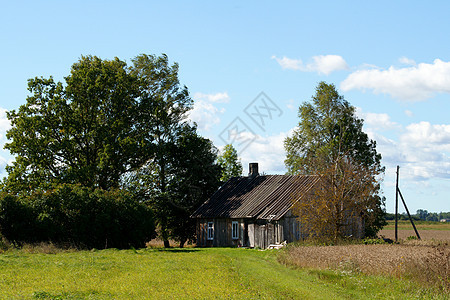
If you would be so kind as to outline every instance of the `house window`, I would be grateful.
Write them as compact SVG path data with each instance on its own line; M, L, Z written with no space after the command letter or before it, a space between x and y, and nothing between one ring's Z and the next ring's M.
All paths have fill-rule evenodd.
M239 237L239 223L236 221L232 221L232 239L238 239Z
M209 240L213 240L214 238L214 223L212 222L208 222L207 231L207 239Z

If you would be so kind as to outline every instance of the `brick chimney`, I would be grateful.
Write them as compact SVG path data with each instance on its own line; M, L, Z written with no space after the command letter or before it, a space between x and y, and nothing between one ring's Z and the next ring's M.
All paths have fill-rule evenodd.
M252 179L257 176L259 175L258 170L258 163L249 163L249 172L248 176L251 180Z

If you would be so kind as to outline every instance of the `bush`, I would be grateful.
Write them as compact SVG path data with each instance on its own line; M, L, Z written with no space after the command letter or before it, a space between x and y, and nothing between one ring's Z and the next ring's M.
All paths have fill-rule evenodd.
M144 247L146 242L154 236L155 231L153 214L150 208L124 190L117 189L108 191L66 184L57 186L53 189L46 191L37 191L25 196L15 196L4 194L0 196L0 228L4 237L10 241L20 244L26 243L49 242L70 244L77 247L98 248L115 248Z
M362 243L366 245L381 244L386 244L388 243L384 240L379 238L366 238L362 240Z
M10 241L14 242L25 241L25 240L33 242L36 237L36 233L35 229L37 224L35 223L37 215L34 212L29 204L25 202L23 198L18 198L18 197L3 193L0 197L0 228L2 236Z

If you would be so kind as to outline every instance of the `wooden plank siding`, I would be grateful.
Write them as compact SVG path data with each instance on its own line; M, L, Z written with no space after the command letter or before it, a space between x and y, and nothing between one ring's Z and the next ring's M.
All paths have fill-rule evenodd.
M280 220L271 222L264 220L245 219L241 218L237 219L217 218L197 219L197 246L202 247L236 247L240 246L249 247L255 247L264 249L273 244L279 244L285 241L291 243L305 237L301 232L301 228L300 224L295 217L285 217ZM214 236L213 240L207 240L208 222L214 222ZM232 238L232 221L238 221L239 234L237 239Z
M247 228L246 230L247 225L246 221L242 218L237 219L215 218L210 218L206 219L197 219L197 246L204 247L233 247L244 246L248 243ZM208 226L209 221L214 223L214 235L213 240L208 240L207 236ZM238 238L233 240L232 235L232 222L237 220L238 224Z

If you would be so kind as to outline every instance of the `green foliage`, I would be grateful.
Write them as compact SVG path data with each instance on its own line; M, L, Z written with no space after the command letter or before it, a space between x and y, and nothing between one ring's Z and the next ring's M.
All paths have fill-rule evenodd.
M312 98L312 102L304 102L299 109L299 115L300 121L296 130L291 137L286 138L285 143L285 147L287 154L285 162L287 168L290 174L310 174L325 166L316 164L315 159L319 157L329 164L334 163L336 159L344 154L353 160L366 166L374 166L378 172L383 172L384 168L380 165L381 155L376 152L376 142L369 139L367 135L362 131L363 121L355 116L355 107L351 106L337 91L335 86L321 81L316 88L316 93Z
M79 185L88 189L88 194L76 195L74 202L81 201L82 205L94 205L90 198L105 201L106 209L113 204L99 193L113 192L145 168L150 175L143 188L129 189L135 203L142 201L158 210L156 217L164 240L169 238L169 218L187 221L189 214L188 210L176 211L173 207L191 207L206 199L204 195L215 189L216 174L209 181L197 175L197 165L207 168L216 158L216 153L210 141L203 139L196 134L196 128L189 125L186 114L193 106L186 87L179 84L177 64L170 65L166 55L156 56L142 54L133 59L131 67L119 59L103 60L94 56L84 56L72 66L70 75L65 78L65 83L55 82L52 77L30 79L28 85L31 94L27 99L27 103L7 114L12 126L6 135L10 141L5 147L16 157L12 165L7 167L8 175L2 187L3 191L19 197L12 202L3 201L5 205L11 205L8 214L17 213L18 217L5 215L5 219L16 218L13 237L18 240L37 239L39 235L31 236L26 222L39 219L39 226L49 227L42 231L59 240L61 235L60 228L49 228L60 222L59 217L39 206L55 208L62 205L61 199L44 196L57 186ZM102 222L96 225L99 231L110 229L108 222L117 223L124 215L113 216L113 211L105 213L93 206L91 216ZM201 191L201 196L181 196L181 190L190 190L184 186L193 185L193 180ZM192 149L184 149L183 141L188 135L195 136L196 142L191 143ZM191 238L192 234L171 233L176 235ZM205 159L205 151L211 152L211 156ZM190 231L192 226L178 225ZM203 164L187 162L190 158ZM92 244L83 237L82 241L88 245ZM80 228L87 225L79 222Z
M114 247L118 248L141 247L153 237L154 231L153 213L146 205L140 202L127 191L115 189L109 191L65 184L46 191L38 190L29 195L13 196L3 193L0 199L0 225L4 237L10 241L21 244L48 241L59 243L67 243L78 247L99 248Z
M418 219L425 221L434 221L436 222L441 220L442 219L450 219L450 212L443 212L437 213L429 212L426 210L421 209L417 210L417 211L415 216L412 216Z
M221 182L227 182L230 178L243 175L242 174L243 169L242 164L238 158L237 150L231 144L227 144L224 148L222 154L217 158L218 163L222 168L222 174L221 179L220 177Z
M362 243L366 245L383 244L387 244L387 242L382 239L378 238L366 238L362 240Z
M40 188L47 188L53 184L68 183L105 189L118 188L121 176L127 172L137 169L166 149L165 142L169 139L161 139L171 128L182 120L186 111L190 109L192 101L189 97L186 87L180 88L177 75L178 67L175 63L170 67L167 56L140 55L133 60L133 66L127 67L126 63L116 58L112 60L103 60L94 56L83 57L72 66L70 75L65 78L65 84L49 79L39 78L29 79L28 88L31 94L19 109L8 112L12 127L6 135L10 141L4 147L17 157L12 165L7 167L8 175L5 185L7 190L17 193Z
M49 186L55 183L79 183L85 186L106 188L117 187L119 176L129 168L137 167L145 159L137 155L142 137L137 136L136 126L145 121L136 117L139 103L135 99L137 91L136 79L129 75L125 63L117 59L109 61L89 56L82 58L72 66L71 74L65 78L66 84L56 83L51 79L37 78L29 80L28 87L30 94L26 104L21 106L18 111L9 111L8 116L12 126L6 135L10 141L4 147L17 157L12 166L6 167L9 174L6 182L8 189L16 192Z
M309 208L311 217L319 216L328 222L334 222L337 228L344 224L342 216L346 214L363 216L366 236L373 236L385 225L384 214L384 199L378 195L380 187L378 182L385 168L381 166L381 155L376 152L376 143L368 138L367 134L362 131L363 121L355 116L355 108L348 103L337 91L335 85L319 82L311 102L304 102L299 109L299 125L291 137L286 138L285 142L286 158L285 163L289 174L318 174L324 183L323 187L329 186L329 193L323 192L321 196L334 201L331 205L343 213L336 213L326 205L322 205L313 211ZM347 199L353 198L358 202L365 205L356 205ZM328 210L331 214L326 214L320 207ZM364 191L363 195L354 191ZM358 179L365 177L364 182ZM343 176L348 173L353 176ZM350 174L347 170L353 170ZM314 205L309 207L314 209Z
M216 163L217 151L211 141L200 136L193 129L183 130L179 137L176 144L177 154L172 164L171 172L173 179L169 186L168 191L170 198L171 211L168 223L170 230L170 237L180 242L181 248L186 241L194 242L196 238L195 225L196 220L189 217L193 212L215 192L220 185L220 173L221 167Z
M195 241L195 220L189 217L193 212L216 191L220 184L219 178L221 169L219 165L215 163L217 156L217 151L211 141L200 136L196 132L196 127L184 126L180 128L164 155L161 154L161 159L150 162L138 171L130 175L124 182L125 187L147 197L149 205L154 209L161 236L166 242L169 238L180 242L181 247L188 241Z
M437 213L433 212L428 212L427 210L419 209L416 213L415 215L411 215L411 216L414 221L418 221L420 220L422 221L437 222L443 219L450 219L450 212L441 212ZM397 216L398 220L409 220L408 214L407 216L406 212L402 213ZM388 220L395 220L395 214L393 213L386 213L385 219Z
M385 217L386 212L385 209L385 203L386 199L383 195L383 198L376 194L369 196L370 208L365 210L364 215L365 225L364 230L365 228L365 237L376 237L378 232L385 226L388 224Z

